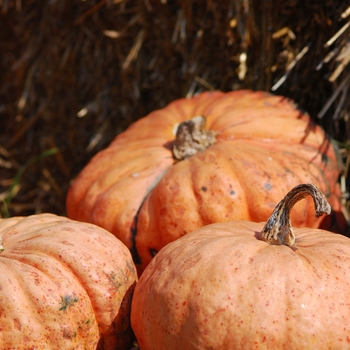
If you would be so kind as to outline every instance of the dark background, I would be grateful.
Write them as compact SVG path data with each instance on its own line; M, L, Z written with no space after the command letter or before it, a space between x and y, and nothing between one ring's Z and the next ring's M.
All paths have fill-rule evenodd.
M47 212L65 215L65 196L69 184L94 154L106 147L115 136L136 120L176 99L210 89L226 91L245 88L270 91L283 75L289 72L286 81L274 93L292 98L339 143L344 165L343 178L344 205L348 208L350 127L349 122L350 100L349 96L350 70L346 60L350 57L349 27L328 47L326 42L348 23L350 16L345 12L349 6L348 1L261 0L173 0L78 1L64 0L3 0L0 5L0 212L2 217ZM290 65L306 47L308 51L298 59L292 69Z

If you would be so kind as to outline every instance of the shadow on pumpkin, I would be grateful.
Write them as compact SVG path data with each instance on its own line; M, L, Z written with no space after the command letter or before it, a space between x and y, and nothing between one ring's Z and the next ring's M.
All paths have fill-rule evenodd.
M131 305L133 295L136 284L136 281L127 290L123 299L118 313L112 322L100 335L100 339L97 345L97 350L126 350L131 349L135 340L134 334L132 330L130 321Z
M319 228L322 229L336 233L338 233L348 237L350 237L350 229L347 224L346 220L343 213L339 211L334 211L332 210L331 214L324 217L321 222Z

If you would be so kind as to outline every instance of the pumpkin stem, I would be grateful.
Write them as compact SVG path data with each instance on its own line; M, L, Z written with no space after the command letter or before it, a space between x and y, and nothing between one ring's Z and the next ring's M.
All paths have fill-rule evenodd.
M313 198L316 215L318 217L324 214L330 214L331 210L331 207L324 196L315 185L309 184L302 184L293 188L276 207L264 227L260 234L259 239L265 241L270 244L292 246L295 242L295 235L294 235L290 220L290 212L293 206L299 201L309 195Z
M212 145L215 144L217 132L210 130L205 130L206 118L202 116L197 116L181 123L177 127L176 134L176 138L173 143L173 155L175 159L179 160L183 160L190 157L195 154L206 149L207 148Z

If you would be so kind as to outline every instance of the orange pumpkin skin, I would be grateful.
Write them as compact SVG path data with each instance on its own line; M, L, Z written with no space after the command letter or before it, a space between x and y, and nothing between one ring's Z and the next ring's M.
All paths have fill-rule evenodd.
M117 136L108 148L98 153L82 171L73 183L67 195L67 214L73 219L94 223L113 233L131 249L140 272L145 268L155 253L168 243L202 226L216 222L243 220L258 222L266 220L271 210L286 191L298 183L311 182L317 185L326 196L333 208L334 215L326 220L316 219L306 203L300 203L293 213L294 226L320 227L337 232L345 230L345 221L341 212L340 191L337 183L340 170L335 151L321 128L317 126L288 99L267 93L244 90L226 93L218 92L206 92L192 98L176 100L164 108L153 112L133 124L124 132ZM218 132L217 143L187 159L177 162L172 155L171 145L174 140L174 129L177 124L198 115L205 116L207 129ZM332 226L337 221L338 227Z
M129 251L120 241L103 229L94 225L77 222L51 214L40 214L27 217L16 217L0 220L0 242L4 250L0 254L0 349L6 350L13 349L128 349L132 335L130 324L130 311L132 295L137 278L136 270Z
M163 248L153 259L144 271L135 289L132 305L131 323L141 349L185 350L208 349L296 349L300 350L319 349L350 349L350 304L349 297L350 275L350 240L344 236L318 229L301 228L295 229L296 243L294 247L270 245L255 238L256 233L261 231L263 224L240 221L236 222L212 224L187 235Z

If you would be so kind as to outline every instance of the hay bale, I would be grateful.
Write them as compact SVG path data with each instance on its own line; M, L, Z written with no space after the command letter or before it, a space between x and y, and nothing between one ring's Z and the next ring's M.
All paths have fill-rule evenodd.
M276 1L228 0L216 1L188 0L88 0L84 1L2 0L0 4L2 28L0 35L0 46L3 53L0 58L0 69L2 76L0 111L2 128L0 136L0 200L6 201L1 206L1 215L26 215L39 212L65 213L64 199L69 182L96 152L106 147L113 138L135 120L175 99L209 89L228 90L246 88L271 91L294 99L336 140L349 144L350 136L349 118L350 100L346 98L350 82L349 64L350 50L349 8L342 0L328 0L321 2L306 2L299 0ZM344 168L348 170L349 152L342 145L342 155L347 162ZM347 171L344 178L344 192L349 191L349 176Z

